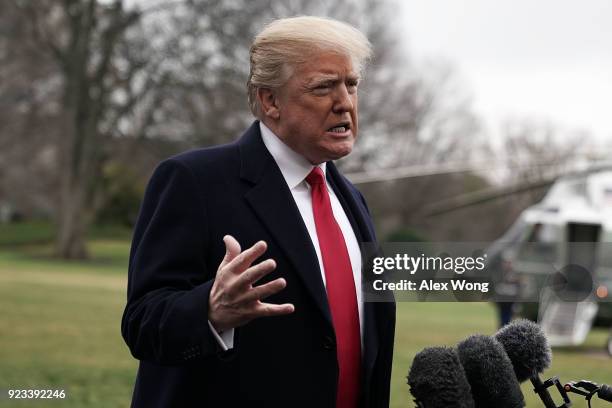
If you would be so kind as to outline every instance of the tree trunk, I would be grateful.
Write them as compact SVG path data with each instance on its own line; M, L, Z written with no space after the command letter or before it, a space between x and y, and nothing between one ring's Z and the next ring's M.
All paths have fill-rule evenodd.
M57 222L57 228L56 251L57 255L65 259L84 259L88 257L88 254L85 242L85 236L88 225L82 200L83 193L80 192L78 188L72 190L68 188L61 192L60 205Z
M83 105L79 106L74 103L80 90L74 83L69 83L67 87L65 103L66 118L62 138L59 142L59 197L56 215L56 255L65 259L85 259L89 255L86 248L86 233L91 222L89 207L90 201L90 184L96 177L92 172L94 158L89 154L90 150L87 147L93 137L90 133L87 123L90 119L86 110Z
M87 196L86 177L82 171L82 166L75 167L72 160L74 145L73 138L77 136L79 125L70 124L64 137L60 166L59 183L60 187L58 205L56 215L56 254L62 258L69 259L84 259L88 257L85 241L86 233L90 223L87 214Z

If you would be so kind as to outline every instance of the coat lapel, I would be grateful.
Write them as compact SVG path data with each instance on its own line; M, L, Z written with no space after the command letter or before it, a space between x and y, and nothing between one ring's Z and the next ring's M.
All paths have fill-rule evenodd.
M316 253L296 204L279 168L263 143L259 129L259 122L256 121L249 129L238 143L241 157L241 178L252 183L252 188L245 193L245 198L260 220L266 227L292 264L323 315L331 326L332 322L325 289L322 280Z
M344 210L348 217L359 242L376 242L374 231L368 220L367 210L357 195L350 188L345 178L341 176L334 164L328 161L327 166L327 177L342 205ZM364 382L366 385L371 383L371 377L379 346L379 337L377 328L376 309L377 304L372 302L364 302L364 369Z

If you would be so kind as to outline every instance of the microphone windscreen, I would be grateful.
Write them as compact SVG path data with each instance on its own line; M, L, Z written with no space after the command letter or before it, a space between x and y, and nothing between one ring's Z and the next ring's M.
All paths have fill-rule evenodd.
M475 408L470 388L456 351L451 348L439 347L431 347L423 350L415 356L408 376L408 382L412 394L422 407L427 408Z
M537 374L541 373L550 366L552 358L552 353L546 337L540 327L534 322L525 319L521 319L512 322L502 328L496 333L495 337L503 346L514 367L514 371L519 382L522 382Z
M525 403L519 384L514 373L512 365L501 344L491 336L474 335L461 342L457 346L457 352L472 390L472 394L476 407L517 408L524 407Z

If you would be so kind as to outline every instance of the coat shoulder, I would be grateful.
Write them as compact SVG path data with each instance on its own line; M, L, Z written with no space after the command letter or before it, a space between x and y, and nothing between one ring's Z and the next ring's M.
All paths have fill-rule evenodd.
M236 142L227 144L210 147L193 149L172 156L162 161L162 164L166 162L173 162L186 167L197 173L204 169L220 169L225 167L229 164L238 159L239 155L239 150Z

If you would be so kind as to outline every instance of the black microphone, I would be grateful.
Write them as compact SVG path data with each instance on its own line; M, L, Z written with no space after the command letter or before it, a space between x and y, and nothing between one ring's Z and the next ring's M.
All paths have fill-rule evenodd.
M610 402L612 402L612 386L604 384L603 384L598 387L600 387L597 393L598 397L603 400Z
M431 347L423 350L415 356L407 378L411 393L414 397L418 407L425 408L475 408L470 388L456 351L451 348L441 347Z
M472 390L472 395L475 403L475 407L518 408L525 406L524 398L513 369L512 364L502 345L493 337L481 335L474 335L457 344L457 352L467 378Z
M503 346L511 362L518 381L522 382L528 379L532 382L535 391L547 408L555 408L570 407L571 403L557 376L543 382L538 375L549 367L552 359L552 353L546 337L540 327L534 322L525 319L521 319L512 322L499 330L494 336ZM564 400L564 404L559 407L556 406L548 390L554 384Z
M514 321L500 329L494 336L501 343L512 363L517 378L519 382L523 382L529 379L533 376L541 373L550 366L552 359L552 352L546 337L540 327L534 322L524 319L520 319Z

